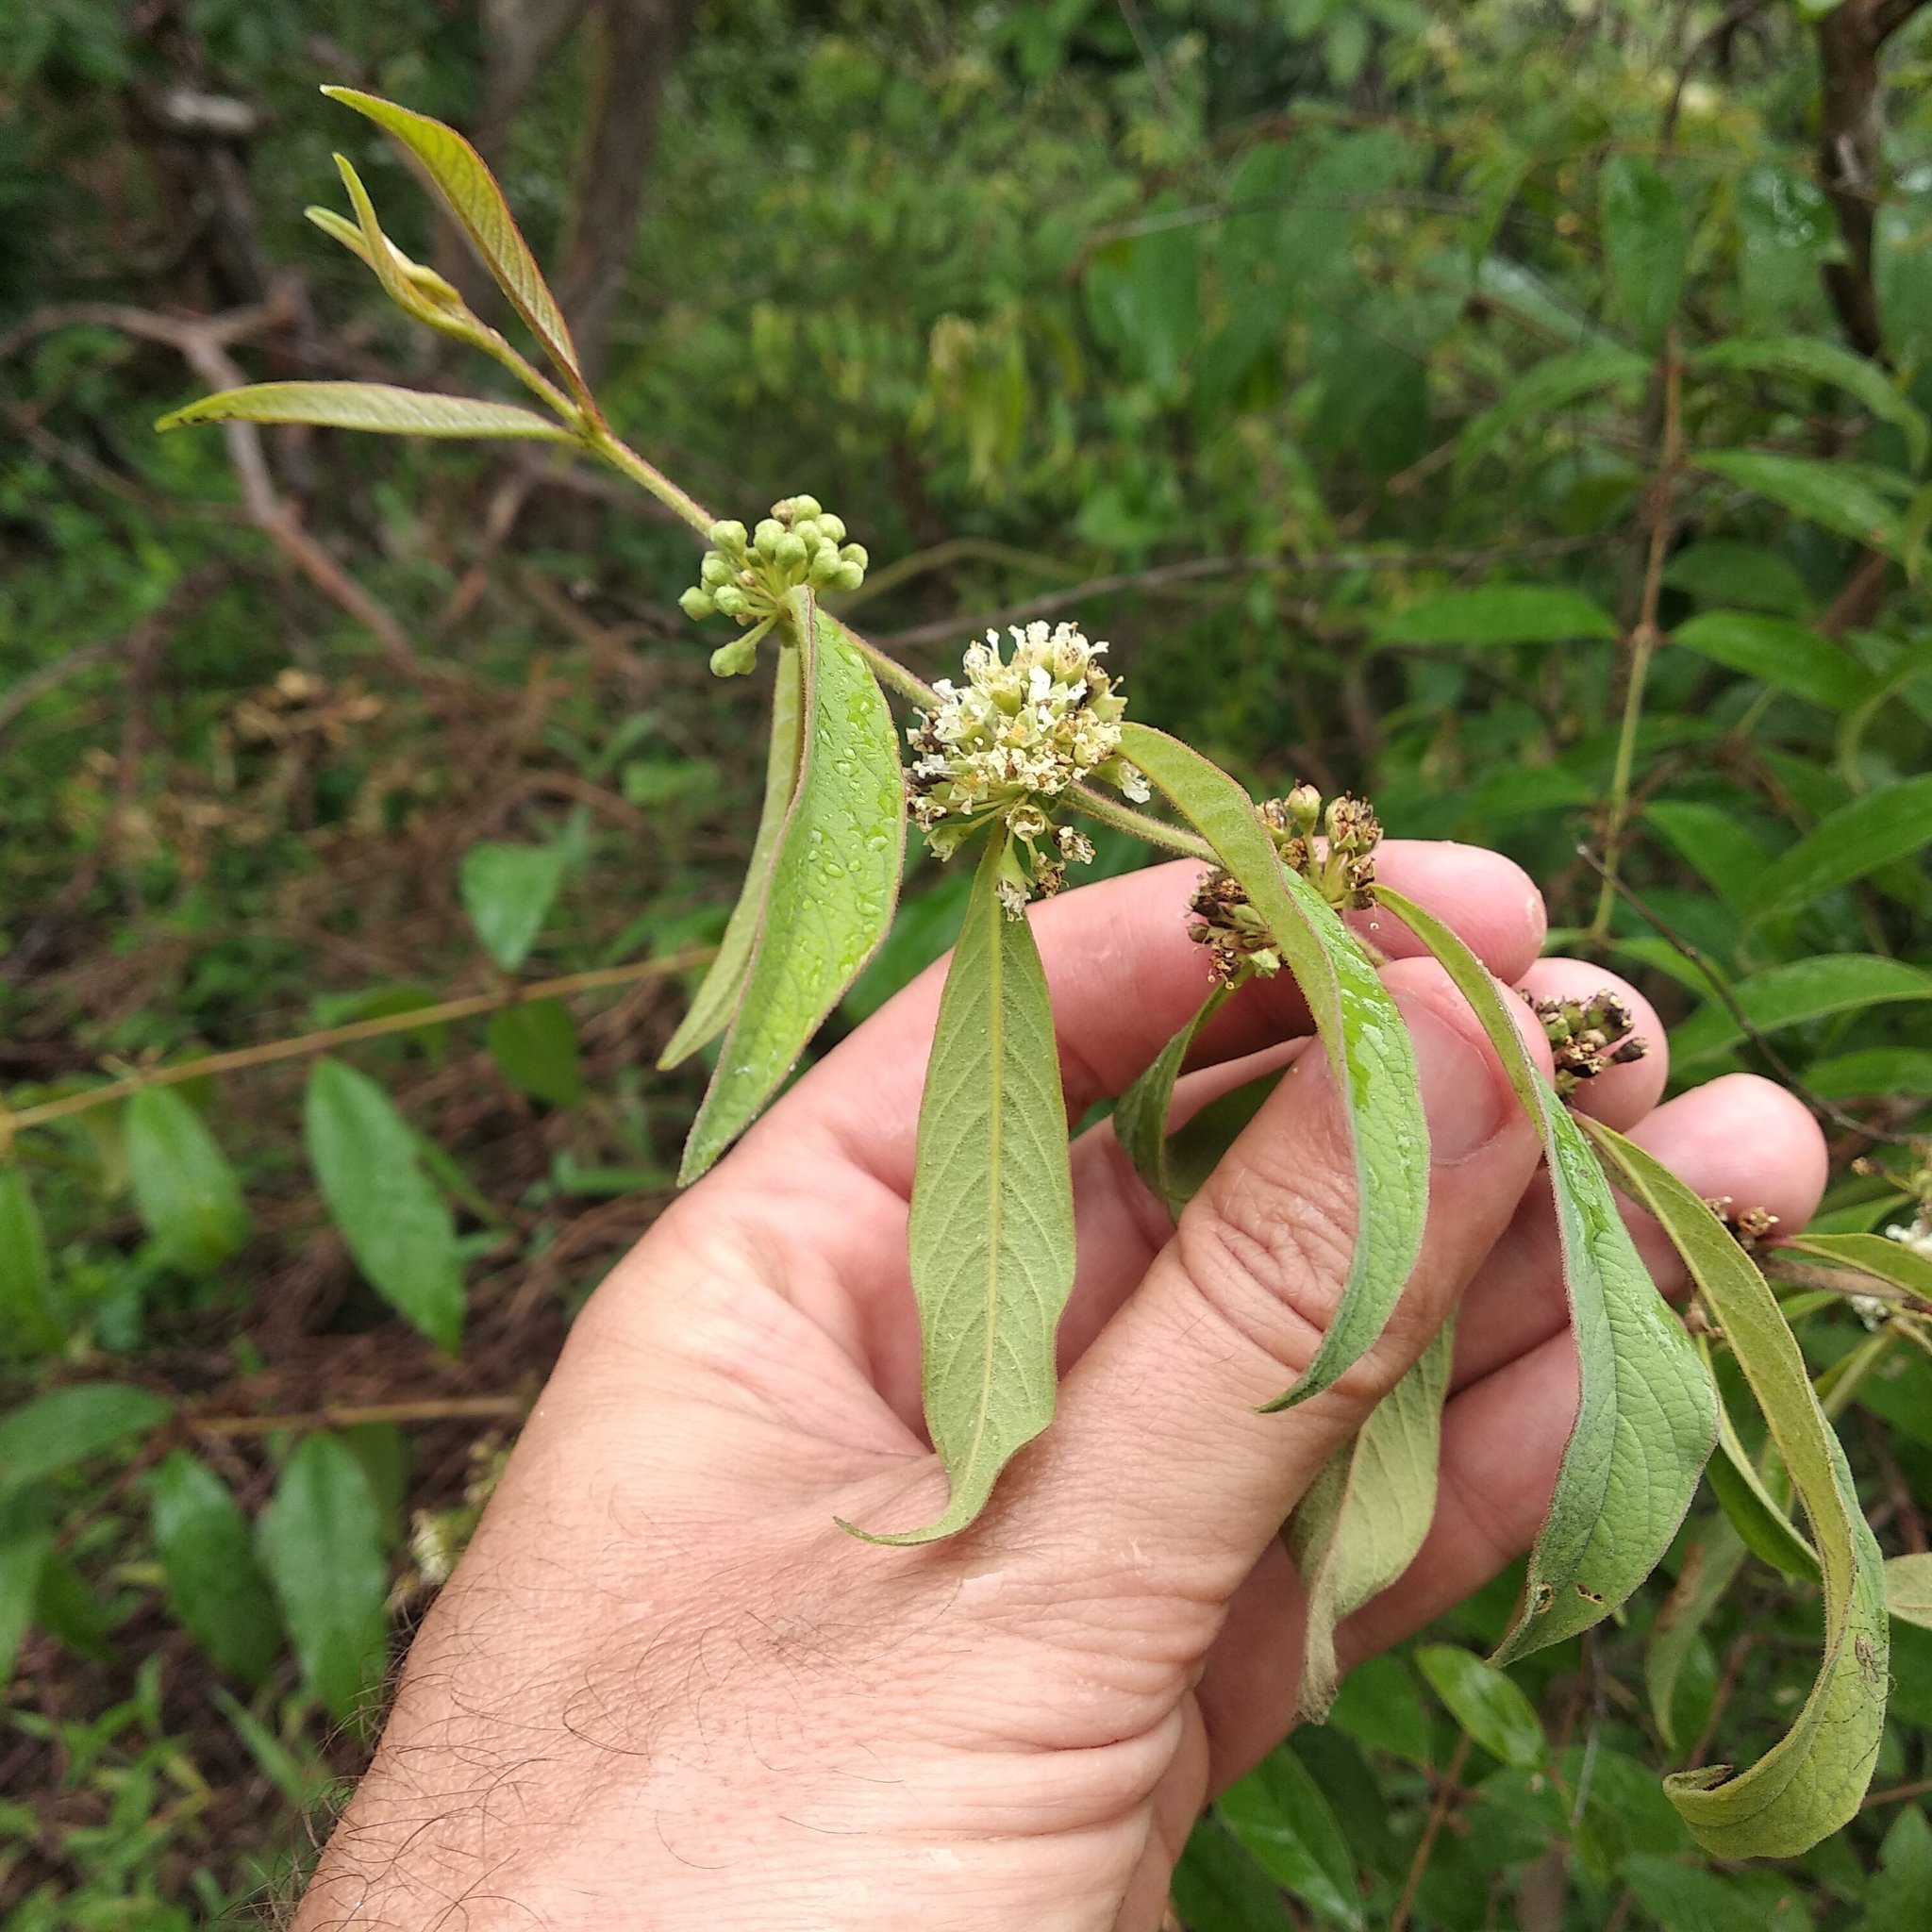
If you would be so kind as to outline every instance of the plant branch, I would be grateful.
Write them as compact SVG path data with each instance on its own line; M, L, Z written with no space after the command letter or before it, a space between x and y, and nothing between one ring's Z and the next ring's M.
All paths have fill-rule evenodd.
M1067 796L1073 808L1093 821L1130 834L1158 848L1179 856L1217 862L1217 856L1205 840L1114 800L1091 785L1080 782L1070 789Z
M1659 640L1657 623L1662 574L1674 526L1674 501L1675 478L1681 457L1682 373L1675 325L1666 330L1660 360L1663 398L1663 419L1658 461L1651 491L1646 562L1639 615L1631 635L1624 706L1613 774L1605 840L1602 886L1589 934L1599 942L1607 934L1621 849L1630 812L1630 792L1649 667Z
M707 539L716 518L693 498L600 424L590 428L585 439L586 447L672 510L699 536Z
M508 1007L667 976L708 960L714 948L686 950L666 958L593 970L449 1001L400 1014L392 1014L153 1069L13 1112L0 1110L0 1152L12 1134L24 1128L44 1125L128 1097L138 1091L318 1055L334 1048L494 1012Z
M184 1427L196 1434L231 1439L291 1430L341 1429L375 1424L421 1424L461 1419L522 1419L530 1409L530 1399L522 1395L438 1398L383 1404L330 1407L303 1413L183 1417Z
M1471 1748L1471 1737L1466 1730L1460 1736L1438 1785L1398 1902L1389 1923L1389 1932L1405 1932L1436 1840L1458 1792L1459 1778Z

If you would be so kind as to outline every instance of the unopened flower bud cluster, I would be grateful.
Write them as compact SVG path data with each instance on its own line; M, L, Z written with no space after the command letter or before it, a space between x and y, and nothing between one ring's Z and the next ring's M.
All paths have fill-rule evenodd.
M790 591L806 584L817 591L851 591L861 586L869 558L863 546L846 540L846 525L808 494L780 500L750 533L740 522L725 520L712 525L708 534L712 546L702 558L699 583L682 593L679 606L693 620L722 613L751 632L713 654L710 667L721 675L742 675L754 667L757 641L784 609Z
M1706 1197L1706 1204L1743 1247L1751 1251L1768 1241L1780 1224L1779 1218L1761 1206L1738 1208L1732 1196Z
M1648 1043L1631 1033L1635 1021L1625 1001L1607 989L1586 1001L1524 994L1552 1044L1555 1085L1559 1095L1567 1095L1580 1084L1600 1075L1613 1066L1631 1063L1645 1057Z
M1067 864L1091 862L1094 850L1085 835L1052 822L1053 802L1090 774L1104 777L1136 802L1150 796L1145 776L1119 755L1124 700L1098 661L1108 646L1091 641L1074 625L1038 623L1010 629L1011 652L1005 656L996 632L969 646L964 657L965 685L938 681L939 705L918 715L907 735L914 757L907 775L908 809L937 856L945 859L978 827L997 820L1013 841L1002 895L1011 912L1024 906L1029 888L1050 894L1062 883Z

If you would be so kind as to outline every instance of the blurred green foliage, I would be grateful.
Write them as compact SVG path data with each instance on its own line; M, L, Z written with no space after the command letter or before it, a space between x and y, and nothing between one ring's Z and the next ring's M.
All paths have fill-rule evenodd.
M0 1074L12 1109L49 1106L119 1072L358 1025L367 1036L23 1130L0 1181L0 1318L16 1405L0 1425L0 1651L18 1657L0 1738L0 1891L9 1928L181 1926L287 1889L305 1814L354 1768L385 1648L583 1294L660 1206L701 1076L647 1073L677 1013L675 961L721 931L754 818L756 691L706 675L710 643L675 607L692 568L683 531L540 452L271 433L250 501L231 442L148 433L153 417L229 378L350 375L475 388L479 368L394 319L359 266L301 222L341 145L412 256L467 274L390 148L313 92L340 80L478 129L546 260L584 245L575 153L603 128L595 36L569 33L514 86L523 6L48 0L0 13ZM1890 20L1880 146L1823 168L1819 5L1648 7L1640 0L1139 0L986 6L717 0L623 101L662 103L640 224L604 236L625 277L599 383L617 428L721 510L747 516L796 488L838 505L874 560L856 608L922 668L943 669L970 627L1063 609L1111 639L1137 708L1262 785L1368 790L1392 833L1496 844L1543 881L1562 941L1639 981L1668 1018L1681 1077L1782 1060L1838 1109L1827 1232L1911 1220L1911 1152L1932 1111L1932 629L1922 575L1932 362L1932 42L1915 7L1841 8ZM1816 1593L1746 1561L1646 1701L1644 1657L1668 1579L1604 1631L1483 1679L1516 1577L1347 1683L1329 1726L1301 1733L1203 1824L1175 1884L1193 1932L1284 1924L1900 1928L1919 1923L1932 1881L1932 1635L1899 1624L1877 1804L1849 1831L1775 1872L1696 1861L1654 1767L1760 1753L1806 1692ZM1843 1437L1887 1551L1923 1549L1932 1477L1932 1366L1902 1328L1845 1407ZM948 942L967 882L917 868L895 934L834 1025L860 1018ZM1816 1297L1800 1333L1821 1372L1868 1339L1839 1296ZM508 1008L508 988L610 969L618 983ZM1643 908L1606 893L1577 844L1616 854ZM1712 1556L1724 1520L1705 1505L1685 1534Z

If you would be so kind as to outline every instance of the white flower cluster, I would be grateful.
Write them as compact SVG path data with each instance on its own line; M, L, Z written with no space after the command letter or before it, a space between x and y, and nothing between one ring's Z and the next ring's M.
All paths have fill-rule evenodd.
M975 829L997 818L1025 851L1024 878L1044 892L1058 889L1068 861L1087 862L1093 857L1091 842L1077 831L1051 824L1051 803L1089 774L1104 777L1138 803L1150 797L1145 776L1120 756L1120 721L1125 703L1098 661L1108 645L1090 641L1075 625L1038 623L1010 629L1011 654L1004 657L997 632L967 647L964 689L946 679L936 684L940 704L919 716L908 734L914 758L908 774L908 808L938 857L945 859ZM1011 892L1024 902L1024 885L1015 878Z
M1932 1261L1932 1212L1923 1211L1911 1223L1892 1225L1884 1230L1888 1237L1927 1261Z

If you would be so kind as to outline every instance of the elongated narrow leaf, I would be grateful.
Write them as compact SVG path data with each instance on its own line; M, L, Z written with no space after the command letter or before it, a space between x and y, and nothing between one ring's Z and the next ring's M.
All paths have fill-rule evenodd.
M460 1340L465 1302L460 1254L449 1208L423 1170L415 1136L379 1086L344 1063L325 1057L317 1061L307 1086L304 1115L306 1147L324 1199L363 1274L386 1300L430 1340L453 1353Z
M1222 1796L1217 1805L1219 1816L1241 1846L1283 1889L1305 1902L1325 1922L1357 1929L1365 1924L1354 1857L1328 1799L1290 1745L1284 1743Z
M1599 177L1599 208L1605 250L1610 308L1647 349L1656 350L1675 309L1688 266L1689 234L1683 207L1671 177L1647 158L1619 154L1606 159Z
M1932 1630L1932 1555L1920 1553L1890 1558L1884 1566L1887 1605L1891 1617Z
M263 424L303 424L388 434L452 439L503 438L570 441L574 436L559 425L512 404L412 391L386 384L327 381L291 381L258 384L215 392L160 418L155 426L161 430L235 421Z
M1816 1580L1820 1574L1816 1553L1789 1519L1779 1499L1774 1496L1739 1439L1727 1410L1719 1400L1719 1442L1705 1474L1729 1522L1750 1552L1785 1574Z
M207 1274L238 1250L248 1238L249 1217L237 1176L195 1108L174 1089L152 1088L137 1092L128 1104L125 1116L125 1148L135 1202L163 1260L188 1274Z
M41 1394L0 1419L0 1492L13 1491L83 1462L159 1424L171 1414L171 1406L159 1396L127 1384L101 1381L80 1384Z
M764 915L738 1009L684 1152L679 1182L696 1180L746 1127L788 1076L810 1040L882 941L891 923L902 866L905 828L902 781L891 714L872 672L840 624L819 614L808 591L795 591L791 648L808 654L799 670L804 691L799 781L774 853Z
M1457 461L1458 474L1466 473L1479 458L1514 429L1557 412L1595 390L1642 379L1653 367L1648 358L1623 347L1593 347L1558 354L1536 365L1511 385L1498 404L1470 421L1459 436Z
M1376 630L1377 642L1455 646L1490 646L1558 641L1574 638L1611 640L1618 634L1614 619L1596 603L1577 592L1558 586L1494 585L1440 594L1420 600L1384 621Z
M21 1641L31 1622L52 1545L52 1530L43 1495L35 1490L0 1490L0 1690L10 1682Z
M1216 986L1188 1023L1171 1039L1158 1057L1117 1102L1113 1116L1115 1135L1142 1180L1176 1218L1192 1188L1177 1191L1169 1174L1167 1122L1175 1082L1187 1054L1199 1031L1226 1000L1229 989Z
M1668 800L1652 803L1643 815L1727 906L1734 906L1766 866L1768 855L1750 829L1727 808L1697 802ZM1708 987L1693 966L1689 968L1703 991Z
M1399 893L1383 889L1377 896L1425 943L1469 1001L1544 1141L1557 1219L1581 1387L1577 1417L1563 1457L1551 1507L1531 1556L1525 1600L1495 1656L1502 1662L1546 1646L1593 1624L1624 1603L1657 1567L1684 1518L1718 1432L1715 1393L1689 1336L1657 1293L1632 1242L1600 1164L1574 1121L1530 1058L1500 989L1482 963L1449 927Z
M1823 1662L1813 1691L1786 1736L1748 1771L1734 1776L1728 1765L1674 1774L1666 1788L1697 1840L1720 1857L1789 1857L1803 1852L1856 1815L1875 1764L1885 1710L1890 1641L1882 1557L1859 1504L1848 1463L1813 1389L1801 1353L1762 1274L1707 1206L1668 1169L1630 1141L1592 1122L1588 1129L1637 1199L1656 1216L1673 1241L1737 1358L1765 1416L1771 1438L1809 1520L1823 1575L1825 1628Z
M1702 453L1695 459L1697 466L1779 505L1796 516L1884 551L1895 549L1899 539L1899 517L1890 504L1863 478L1847 473L1846 465L1812 458L1742 450Z
M1213 1927L1213 1932L1297 1932L1283 1893L1211 1811L1198 1820L1173 1875L1173 1903L1187 1926Z
M1932 1261L1904 1243L1877 1234L1855 1233L1836 1235L1803 1235L1780 1246L1779 1253L1790 1251L1842 1268L1852 1269L1911 1294L1932 1302Z
M1429 1644L1419 1647L1414 1657L1418 1667L1464 1730L1484 1749L1503 1762L1527 1770L1541 1766L1549 1754L1541 1723L1524 1690L1501 1670L1457 1645Z
M1719 1512L1694 1525L1685 1546L1683 1565L1652 1626L1644 1659L1646 1689L1655 1721L1667 1747L1675 1754L1690 1741L1678 1734L1676 1719L1678 1685L1707 1622L1729 1591L1749 1552L1728 1517Z
M795 649L778 651L764 801L745 878L717 953L687 1013L657 1062L661 1071L675 1067L726 1028L739 1007L763 921L777 847L798 786L805 654Z
M1421 1104L1412 1042L1398 1010L1367 957L1320 894L1297 874L1284 870L1249 797L1238 783L1198 753L1165 734L1129 723L1123 725L1123 751L1169 798L1208 841L1268 927L1307 999L1347 1110L1357 1174L1357 1219L1355 1251L1341 1299L1314 1357L1295 1384L1274 1407L1298 1403L1331 1384L1374 1342L1398 1301L1419 1253L1428 1197L1428 1136Z
M387 1634L388 1570L381 1540L379 1510L359 1464L339 1438L320 1432L306 1436L289 1457L258 1529L258 1547L308 1686L334 1717L346 1720L382 1678Z
M1769 1034L1840 1012L1890 1001L1932 1000L1932 972L1882 955L1831 954L1772 967L1734 983L1730 991L1740 1010L1758 1031ZM1733 1047L1745 1039L1745 1031L1722 1002L1713 999L1671 1034L1669 1045L1673 1067L1680 1069Z
M925 1416L930 1436L952 1482L945 1511L924 1528L874 1539L893 1543L924 1542L955 1533L976 1518L1007 1461L1052 1420L1057 1390L1055 1335L1074 1274L1074 1238L1067 1125L1049 993L1029 923L1008 913L997 893L1006 841L994 837L981 861L943 990L922 1104L909 1226L911 1271L922 1329Z
M515 309L585 403L589 402L570 330L490 169L471 143L448 125L353 88L327 86L321 92L369 118L402 143L423 165L437 192Z
M561 843L528 845L484 841L469 848L459 865L459 890L464 908L485 950L505 973L520 970L541 931L561 885L569 857Z
M1441 1415L1453 1350L1453 1317L1388 1395L1379 1402L1352 1441L1324 1467L1294 1510L1284 1535L1307 1597L1307 1629L1297 1721L1324 1723L1340 1689L1341 1675L1334 1639L1341 1621L1402 1577L1423 1543L1435 1509Z
M55 1307L45 1241L26 1175L21 1166L0 1164L0 1356L50 1351L59 1346L64 1334Z
M275 1602L255 1557L247 1520L225 1483L204 1462L178 1449L155 1471L150 1492L152 1531L163 1569L169 1609L218 1664L258 1684L265 1679L278 1651L280 1632Z
M1927 449L1928 426L1924 413L1897 388L1880 364L1816 337L1757 338L1733 336L1698 350L1689 359L1690 368L1701 370L1742 371L1786 376L1801 382L1825 383L1845 391L1875 417L1892 424L1903 432L1914 464L1924 463Z
M1746 911L1757 920L1801 908L1829 891L1917 852L1932 842L1932 773L1875 791L1825 816L1803 840L1771 862L1746 897Z
M1828 709L1839 710L1857 703L1871 686L1870 675L1836 645L1807 626L1786 618L1757 612L1718 609L1699 613L1682 623L1671 635L1670 641L1722 665Z

